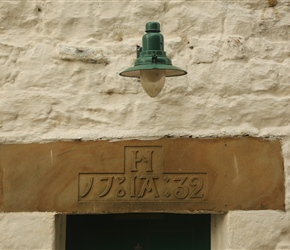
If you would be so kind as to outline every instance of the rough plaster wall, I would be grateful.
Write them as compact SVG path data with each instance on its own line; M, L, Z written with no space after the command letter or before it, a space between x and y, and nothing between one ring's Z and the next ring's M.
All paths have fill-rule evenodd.
M290 30L290 3L286 0L214 1L167 1L48 1L44 0L30 1L0 1L0 141L6 143L20 143L66 139L135 138L170 136L188 136L195 137L248 135L282 137L286 176L286 212L261 211L255 212L231 212L219 220L219 226L224 233L222 241L217 241L215 248L220 248L219 243L226 249L290 249L290 192ZM165 40L165 49L175 65L188 70L187 76L167 80L164 90L154 99L149 98L142 89L138 80L118 77L118 73L133 64L135 57L135 46L140 43L146 21L159 20ZM7 248L22 248L20 237L33 237L41 242L52 237L49 233L45 237L40 233L21 229L15 237L6 238L2 233L0 239ZM26 224L35 214L7 215L1 215L0 228L6 228L6 222ZM39 248L35 241L28 241L26 248ZM50 225L51 215L36 215L35 219L41 220L47 217ZM50 244L43 243L42 248L51 248Z
M0 214L0 249L53 249L54 245L54 213L40 213L36 212L34 213L12 213Z
M226 219L227 214L219 215L213 215L215 214L211 215L211 249L227 249L229 244L228 243L228 226L229 224L227 218Z

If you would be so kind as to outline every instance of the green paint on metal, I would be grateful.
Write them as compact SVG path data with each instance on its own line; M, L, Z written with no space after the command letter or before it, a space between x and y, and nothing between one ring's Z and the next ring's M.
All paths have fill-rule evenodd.
M162 34L160 34L160 24L157 22L148 22L145 27L146 34L143 35L142 42L142 47L137 46L137 58L135 62L134 66L127 69L120 73L121 76L132 77L140 77L140 70L166 70L166 77L180 76L187 74L187 72L177 67L173 66L171 60L166 56L166 52L164 50L164 39Z

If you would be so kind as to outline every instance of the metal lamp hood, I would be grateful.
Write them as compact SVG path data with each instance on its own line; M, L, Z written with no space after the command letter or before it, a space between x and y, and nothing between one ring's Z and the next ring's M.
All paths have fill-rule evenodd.
M158 95L162 89L165 81L165 77L169 77L180 76L187 74L187 72L177 67L173 66L171 60L166 56L166 52L164 50L164 39L162 34L160 34L160 24L157 22L147 22L145 29L146 34L143 35L142 42L142 47L137 46L137 58L135 62L134 66L127 69L120 73L121 76L130 77L135 77L140 78L142 86L150 97L154 97Z

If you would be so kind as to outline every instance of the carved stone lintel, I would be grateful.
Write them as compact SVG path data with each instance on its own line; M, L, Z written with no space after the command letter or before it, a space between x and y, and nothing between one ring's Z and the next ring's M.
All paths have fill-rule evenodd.
M253 210L264 209L285 210L284 168L280 141L272 139L248 138L186 139L133 140L112 142L106 141L72 142L56 142L40 144L4 144L0 146L0 212L11 212L42 211L63 213L98 213L167 212L219 213L231 210Z

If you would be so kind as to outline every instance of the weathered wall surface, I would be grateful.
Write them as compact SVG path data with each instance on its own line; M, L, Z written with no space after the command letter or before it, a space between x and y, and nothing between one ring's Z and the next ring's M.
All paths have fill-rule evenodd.
M8 213L0 215L0 249L53 249L55 244L54 229L55 231L54 222L54 213Z
M102 138L138 138L171 136L212 137L249 135L260 137L279 137L282 141L285 161L286 211L231 212L218 220L221 234L212 237L216 248L237 249L290 249L289 217L290 203L290 46L290 4L287 0L214 1L128 1L11 1L0 2L0 142L5 143L19 143L73 139L92 140ZM140 44L146 21L159 21L165 40L165 49L175 65L188 70L188 76L168 79L163 90L156 99L149 98L142 89L138 80L118 77L118 73L134 63L135 55L135 45ZM10 215L2 214L1 228L6 228L6 222L24 224L33 214ZM19 237L5 237L4 229L1 238L3 248L22 248ZM32 234L39 239L39 244L48 236L21 230L17 233L29 238ZM51 244L37 246L33 242L25 248L52 248ZM50 215L42 214L49 220L53 220Z

